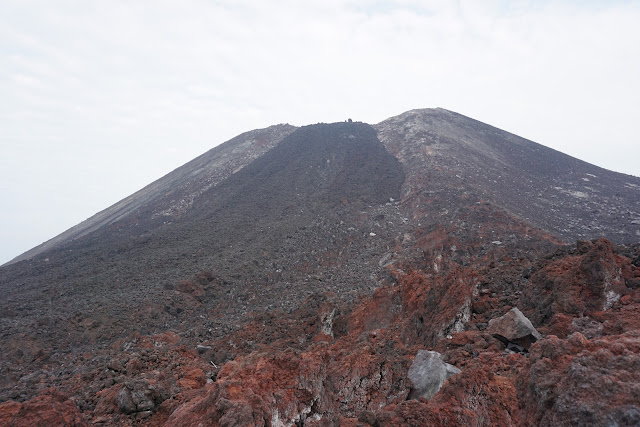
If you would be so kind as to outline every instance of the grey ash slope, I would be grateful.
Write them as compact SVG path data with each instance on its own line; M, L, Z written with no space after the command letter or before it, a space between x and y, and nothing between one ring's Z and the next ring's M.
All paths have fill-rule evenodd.
M38 331L35 321L41 317L52 319L45 334L52 348L76 347L90 341L85 334L92 334L100 343L135 329L147 332L190 322L175 305L186 304L174 290L178 283L203 270L215 271L219 286L212 297L216 304L204 308L203 317L212 315L206 310L220 310L208 326L210 336L241 322L248 311L278 308L289 310L318 288L337 291L347 301L372 285L367 279L380 269L378 261L387 248L389 237L368 241L374 216L380 209L396 210L385 203L391 198L399 198L404 175L399 162L385 151L371 126L358 123L305 126L293 132L273 148L242 169L233 171L226 180L199 193L190 206L178 215L157 215L157 209L142 205L138 211L76 239L69 239L31 259L14 263L0 269L0 288L7 297L0 307L0 335L13 338L23 330ZM94 330L69 333L70 316L91 316L96 321ZM192 194L178 187L179 194Z
M528 140L456 113L441 109L412 110L374 125L381 140L390 152L401 161L408 177L403 196L416 198L416 194L438 194L444 191L459 191L476 196L483 200L508 211L532 225L544 230L567 242L604 236L617 243L631 243L640 240L640 178L603 169Z
M212 149L145 187L137 192L44 243L16 257L7 264L31 258L41 253L84 236L101 228L120 222L128 223L145 222L159 217L167 221L184 213L203 192L221 182L272 148L285 137L296 129L293 125L280 124L244 133Z

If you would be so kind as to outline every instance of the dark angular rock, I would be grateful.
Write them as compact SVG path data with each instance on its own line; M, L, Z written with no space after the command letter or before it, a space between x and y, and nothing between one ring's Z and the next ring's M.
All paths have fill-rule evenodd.
M519 309L514 307L502 317L490 320L486 331L507 345L508 348L510 343L517 345L512 351L517 351L519 347L525 350L529 348L531 344L541 338L540 334L531 323L529 319L525 317Z

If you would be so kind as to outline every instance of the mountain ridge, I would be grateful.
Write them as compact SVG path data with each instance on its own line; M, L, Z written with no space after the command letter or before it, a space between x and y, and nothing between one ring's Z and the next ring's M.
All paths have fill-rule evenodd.
M199 186L190 189L192 193L184 194L161 207L155 207L152 217L174 217L184 212L203 191L219 183L271 149L296 128L290 125L274 125L269 127L246 132L210 150L131 195L49 240L8 261L5 265L29 258L54 247L65 241L83 236L105 225L112 224L149 204L174 192L176 187L186 193L191 180L199 181ZM427 128L414 129L406 135L419 143L428 144L433 150L442 145L447 136L442 134L443 123L451 129L450 122L441 119L447 117L458 121L463 120L483 128L483 133L493 132L504 136L516 146L523 144L529 145L542 156L557 155L566 158L564 169L571 170L570 163L579 168L587 163L560 152L443 108L413 109L378 123L373 127L384 135L388 123L416 116L429 119L434 127L439 126L439 133ZM617 191L632 190L640 197L640 178L611 171L590 164L589 172L582 171L582 179L598 178L593 172L616 177ZM492 155L491 160L500 162L504 165L510 165L509 160L500 158L483 140L458 132L454 140L463 143L480 156ZM558 187L558 195L546 189L545 194L534 195L545 201L538 209L547 211L551 203L546 197L557 199L567 195L580 198L589 198L584 188L572 183L575 189ZM562 230L558 224L550 231L570 240L589 236L573 230ZM515 209L504 201L502 207L525 219L529 219L521 209ZM551 175L555 172L554 165L535 162L537 171L546 168ZM640 209L636 209L629 221L640 220ZM393 151L394 143L390 139L384 143L388 150ZM546 226L545 220L533 219L536 226ZM245 155L238 158L231 156L240 150ZM613 236L610 230L603 231L599 234ZM517 166L526 168L530 163L524 162ZM626 241L632 241L637 237L632 234ZM452 174L460 180L459 170ZM467 179L473 180L477 176L471 176ZM607 210L603 215L613 213ZM404 155L398 152L397 156Z
M404 144L405 151L410 150L411 156L420 158L423 164L434 164L449 171L447 178L458 179L473 187L481 187L478 191L501 207L541 228L569 241L584 238L607 236L616 241L634 242L640 235L632 222L639 218L640 196L639 179L630 175L621 174L601 168L491 126L444 109L432 110L413 110L391 118L376 125L383 141L389 150L402 160L406 156L396 148L398 135L389 135L384 123L393 123L397 127L402 123L411 130L403 136L412 140L417 147L411 148L411 144ZM480 162L462 151L450 151L451 142L472 146L472 152L488 158L493 162L500 161L502 166L501 170L486 162ZM594 214L593 224L571 224L571 216L585 218L587 210ZM606 225L613 214L628 222L623 225L624 230L612 228ZM530 177L532 171L543 171L542 177L533 177L526 182L521 181L521 172L529 172ZM493 185L504 179L505 171L512 174L511 184ZM496 155L496 143L502 141L508 142L501 155ZM564 215L563 221L549 220L548 211ZM411 117L423 120L418 126L411 126ZM617 193L628 194L629 200L619 200ZM455 154L448 157L439 155L439 150ZM426 153L418 151L423 145L428 145ZM603 187L598 180L599 176L607 181ZM451 123L457 124L456 132L451 132ZM442 128L448 129L452 136L442 132ZM418 183L425 176L417 176ZM566 229L562 221L569 225ZM438 162L431 161L440 157ZM478 144L484 149L478 150ZM517 186L512 191L511 185ZM621 240L618 235L625 235ZM583 211L578 213L571 210Z

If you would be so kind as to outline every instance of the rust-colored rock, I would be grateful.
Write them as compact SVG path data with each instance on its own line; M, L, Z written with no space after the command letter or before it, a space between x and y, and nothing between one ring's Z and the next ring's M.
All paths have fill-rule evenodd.
M588 316L611 309L629 291L625 284L626 279L635 275L635 267L628 258L616 253L612 243L603 239L587 244L583 242L580 246L578 253L564 256L550 262L532 276L530 285L525 290L522 300L524 313L532 313L528 317L535 323L544 325L550 322L554 314L559 313L575 317Z
M380 287L354 305L337 304L334 293L311 294L296 311L253 314L251 322L218 340L203 340L198 329L189 330L190 336L170 331L152 335L134 334L115 342L102 353L85 355L96 364L94 370L72 376L61 385L75 400L49 393L24 402L7 401L0 405L0 423L20 425L61 415L69 423L97 422L106 425L235 425L375 426L536 425L635 425L639 422L640 289L626 286L638 277L638 269L629 257L605 241L583 242L576 248L562 248L548 256L512 259L499 248L497 253L464 267L441 251L447 234L432 232L425 235L423 244L430 248L421 261L399 262L388 268L394 284ZM414 394L407 400L415 384L410 379L411 363L420 351L438 351L443 361L462 370L445 381L429 400ZM534 337L527 352L509 354L495 334L516 341L524 335L515 328L499 328L501 321L517 315L516 306L532 321L523 334ZM615 302L606 296L609 290L621 295ZM34 384L43 380L24 378Z
M640 424L640 370L640 334L635 330L622 335L610 336L590 340L577 331L565 339L550 336L534 344L531 349L531 368L523 372L519 390L522 405L524 409L523 416L533 425L616 425L631 426Z
M11 427L53 426L57 425L74 426L87 426L88 424L77 407L74 402L65 397L54 389L46 390L42 395L28 401L21 403L11 401L0 404L0 425Z

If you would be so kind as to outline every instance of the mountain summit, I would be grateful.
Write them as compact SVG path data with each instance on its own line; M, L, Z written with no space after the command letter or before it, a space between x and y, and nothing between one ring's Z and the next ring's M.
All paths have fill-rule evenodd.
M571 411L557 409L552 418L540 412L567 397L558 390L537 391L532 364L541 363L554 344L568 355L633 348L637 340L633 314L639 309L640 241L640 179L603 169L443 108L410 111L373 125L352 121L299 127L280 125L248 132L218 146L130 196L0 268L0 328L4 351L0 361L0 420L26 426L34 405L54 411L37 415L55 423L55 414L66 414L66 424L90 422L189 425L207 418L211 424L278 425L397 425L423 413L427 425L565 422ZM631 397L614 399L590 415L596 422L636 420ZM423 367L410 365L414 363L441 363L442 381L427 393L417 389ZM532 331L520 336L506 337L509 321L519 321ZM548 369L557 381L570 381L560 365ZM465 387L503 391L473 397ZM459 402L472 397L480 406L474 409ZM499 414L489 407L497 403L508 409ZM625 390L629 382L621 376L620 387Z
M405 194L419 188L427 192L431 186L440 191L443 185L476 194L495 206L506 210L538 227L566 240L606 236L618 242L634 242L640 237L639 228L633 221L639 220L640 188L636 177L608 171L533 142L453 112L442 109L424 109L409 111L372 126L384 148L399 161L409 178L404 187ZM340 138L353 138L356 131L371 127L362 123L313 124L299 129L289 125L278 125L245 133L209 151L134 194L45 243L15 258L11 263L30 258L49 249L57 247L115 223L122 224L133 221L148 224L159 218L173 220L192 208L196 201L208 198L204 194L276 147L291 134L299 140L323 137L322 132L338 132ZM289 143L270 154L283 162L306 147ZM321 148L311 143L306 146L312 156ZM332 147L321 147L329 152ZM252 167L260 168L260 162Z

